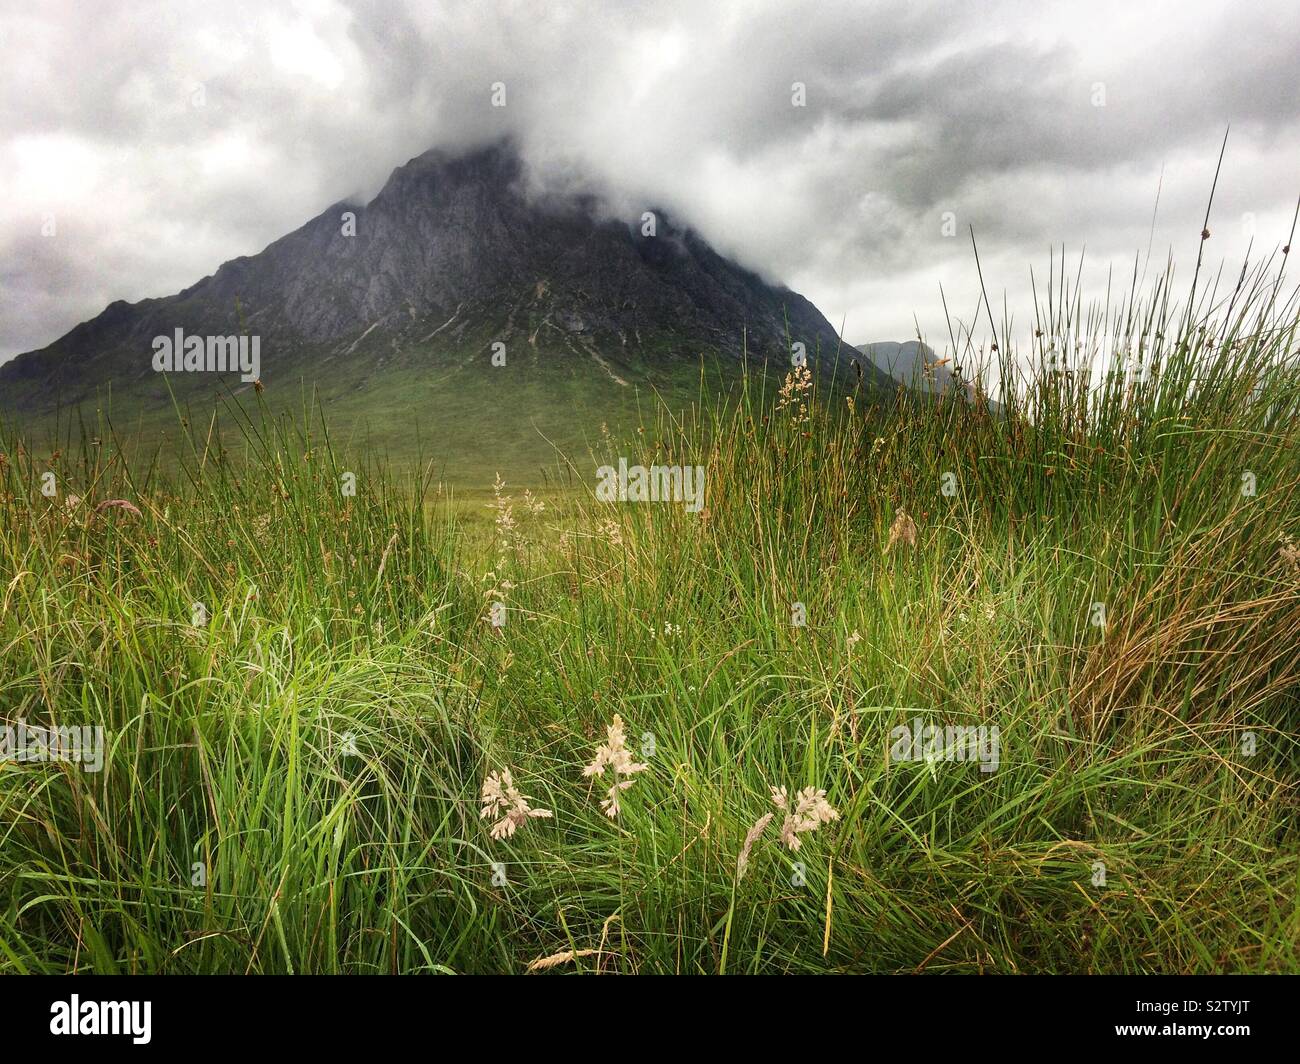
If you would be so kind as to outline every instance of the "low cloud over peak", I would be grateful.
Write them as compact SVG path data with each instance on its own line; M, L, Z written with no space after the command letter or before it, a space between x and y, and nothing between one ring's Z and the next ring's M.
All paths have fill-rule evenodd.
M967 227L977 230L986 282L1017 304L1051 244L1086 249L1099 292L1108 266L1125 267L1149 245L1191 269L1223 128L1233 126L1216 201L1211 258L1241 256L1250 240L1269 251L1285 241L1300 183L1300 92L1294 69L1300 26L1284 2L1241 6L1211 3L993 5L823 2L408 4L337 0L251 4L139 3L112 9L65 0L0 13L6 63L0 66L0 162L8 192L0 201L0 359L46 344L115 300L172 294L236 256L255 252L334 202L373 197L394 168L434 146L457 152L510 135L521 149L535 191L593 191L620 213L659 204L746 266L805 293L852 340L909 338L918 323L938 347L946 333L937 294L941 282L955 311L967 316L977 293Z

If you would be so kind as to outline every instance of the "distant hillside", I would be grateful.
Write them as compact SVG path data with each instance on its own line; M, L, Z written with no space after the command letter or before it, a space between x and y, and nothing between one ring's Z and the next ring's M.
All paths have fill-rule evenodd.
M856 345L855 350L865 355L875 367L901 383L926 393L942 394L955 380L946 363L940 365L940 359L928 345L913 340L904 342L883 341Z

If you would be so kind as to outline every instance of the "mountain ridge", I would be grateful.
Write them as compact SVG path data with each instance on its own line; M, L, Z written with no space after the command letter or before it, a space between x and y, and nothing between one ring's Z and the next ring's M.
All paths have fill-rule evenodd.
M431 149L395 169L380 191L364 205L342 199L253 255L236 257L174 295L113 303L54 342L0 366L0 386L19 410L33 411L85 401L107 385L149 401L165 399L168 389L152 366L151 341L179 329L198 335L255 334L261 337L263 374L269 379L333 378L339 359L351 359L373 372L350 377L364 384L387 365L440 370L465 360L485 364L496 351L544 365L577 358L621 387L664 366L712 352L728 363L749 359L789 365L790 343L804 343L810 365L848 364L850 348L808 299L718 254L699 233L655 209L637 219L600 218L592 195L535 201L524 192L524 164L509 141L462 153ZM172 375L171 383L198 388L209 375Z

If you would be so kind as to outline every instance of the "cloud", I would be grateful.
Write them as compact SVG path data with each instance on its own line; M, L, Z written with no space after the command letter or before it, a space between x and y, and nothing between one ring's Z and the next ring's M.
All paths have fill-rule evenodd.
M977 232L986 283L1027 320L1029 267L1045 268L1049 248L1088 249L1085 277L1103 295L1107 269L1126 271L1149 244L1157 266L1169 251L1190 271L1223 129L1233 125L1208 250L1232 263L1252 239L1268 251L1285 241L1300 183L1300 90L1294 72L1300 29L1286 2L1239 5L1201 3L859 3L848 0L671 0L655 3L398 4L373 0L275 0L217 5L143 1L115 7L56 0L0 13L6 63L0 69L0 359L48 343L113 300L172 294L235 256L254 253L336 201L373 195L394 167L432 146L469 147L511 133L521 145L538 191L583 187L601 192L617 212L661 205L697 227L721 251L809 296L851 340L909 338L918 326L940 346L947 333L938 296L941 282L954 312L969 320L978 292L967 226ZM505 84L507 106L490 106L495 82ZM794 83L802 83L806 105L794 106Z

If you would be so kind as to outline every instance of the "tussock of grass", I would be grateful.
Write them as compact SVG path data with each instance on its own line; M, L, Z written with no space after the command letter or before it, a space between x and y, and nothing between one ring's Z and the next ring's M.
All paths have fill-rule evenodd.
M596 460L691 462L707 469L706 509L579 501L534 512L505 486L489 520L468 530L425 471L401 481L381 466L339 456L310 417L243 422L244 451L225 454L207 429L190 428L180 475L125 462L106 425L62 455L36 454L7 434L0 480L0 714L9 722L103 725L108 742L101 774L66 763L0 765L0 970L13 972L822 971L1300 971L1296 795L1300 574L1289 544L1300 538L1296 309L1261 270L1178 311L1163 280L1150 301L1084 315L1071 292L1051 291L1039 312L1030 370L1017 377L1009 326L999 333L999 405L972 389L933 400L817 389L793 405L763 393L763 377L679 420L666 414L628 441L604 440ZM892 761L889 732L917 716L940 725L998 725L1000 766ZM774 825L746 840L772 806L771 788L824 788L839 817L783 849ZM483 779L506 768L534 806L554 812L496 840L478 810ZM617 713L639 770L610 818L599 807L610 781L582 776ZM1096 362L1119 350L1145 359L1142 377ZM915 545L895 534L900 509L915 522ZM493 601L506 605L504 628L486 622ZM54 499L38 490L47 469L57 474ZM339 490L347 471L357 473L355 498ZM1069 369L1041 365L1069 351Z

